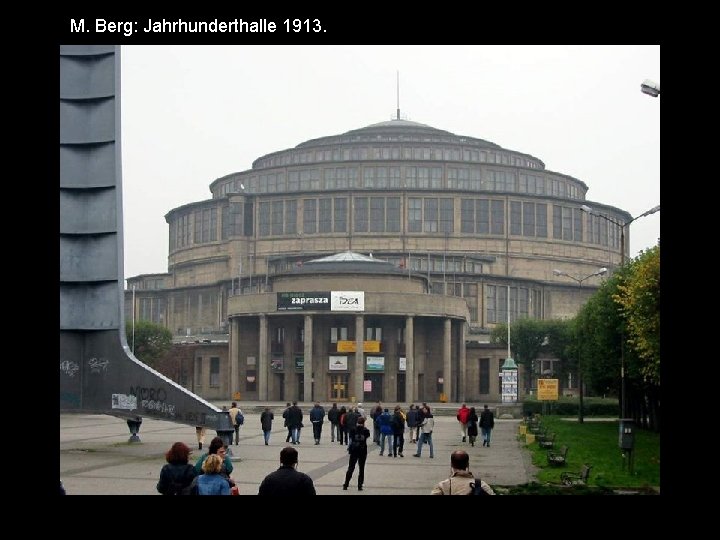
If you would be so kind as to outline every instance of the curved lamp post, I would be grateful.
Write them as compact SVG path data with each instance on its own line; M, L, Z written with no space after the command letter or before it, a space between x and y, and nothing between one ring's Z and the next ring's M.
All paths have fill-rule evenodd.
M625 262L625 230L631 223L640 218L660 211L660 205L658 205L624 223L603 214L599 214L587 205L582 205L581 209L585 212L599 217L618 226L621 232L621 267ZM625 418L625 380L624 357L624 337L621 333L621 397L620 410L621 418ZM656 92L659 94L659 84Z
M565 272L561 271L557 269L553 269L553 274L557 276L562 276L567 277L577 282L581 286L584 281L592 277L597 276L604 275L609 270L605 267L602 267L595 272L583 277L579 278Z
M622 222L603 214L598 213L588 206L586 205L581 205L581 210L591 215L597 216L619 227L621 234L620 238L621 242L621 266L624 265L625 259L625 230L631 223L640 218L660 211L660 204L626 222Z
M649 95L653 97L659 97L660 93L660 84L646 78L641 85L641 89L642 93Z

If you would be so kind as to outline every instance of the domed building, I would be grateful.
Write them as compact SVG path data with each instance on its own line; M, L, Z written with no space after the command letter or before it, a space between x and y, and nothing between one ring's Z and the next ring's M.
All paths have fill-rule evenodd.
M499 371L507 352L488 343L492 326L522 317L545 319L573 317L601 281L601 268L613 268L622 263L620 229L609 220L624 223L632 218L626 211L586 199L588 188L580 179L547 170L541 159L481 139L457 135L416 122L395 119L337 135L315 139L258 158L249 170L229 174L210 183L211 198L172 209L165 217L169 227L169 273L142 275L127 279L126 317L156 321L172 330L178 342L198 343L186 365L173 374L179 382L208 399L224 399L238 391L244 400L400 401L437 400L442 393L450 401L500 401ZM554 358L541 359L537 371L555 373ZM571 392L575 382L570 378L560 385Z

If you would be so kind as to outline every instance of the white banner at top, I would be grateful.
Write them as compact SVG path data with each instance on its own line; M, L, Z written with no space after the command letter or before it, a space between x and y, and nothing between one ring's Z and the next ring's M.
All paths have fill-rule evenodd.
M364 311L364 291L331 291L331 311L351 311L360 312Z

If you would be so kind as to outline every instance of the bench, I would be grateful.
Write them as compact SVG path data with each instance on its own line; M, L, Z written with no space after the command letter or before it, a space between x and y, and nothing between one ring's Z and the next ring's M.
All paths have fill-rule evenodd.
M529 432L534 434L538 434L542 432L542 431L547 429L543 427L541 422L539 421L538 421L533 423L529 424L528 429Z
M562 472L560 479L562 484L567 486L582 485L586 485L588 481L589 476L592 466L584 464L579 473L571 472Z
M567 446L564 445L560 447L559 452L547 451L547 460L549 465L554 466L562 466L566 464L566 459L568 450Z
M554 444L555 437L555 433L540 435L536 436L536 440L538 441L538 445L542 448L552 449Z

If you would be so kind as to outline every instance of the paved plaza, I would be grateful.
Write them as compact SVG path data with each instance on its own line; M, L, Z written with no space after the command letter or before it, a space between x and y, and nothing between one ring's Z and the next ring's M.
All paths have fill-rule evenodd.
M516 438L518 420L496 420L491 448L485 448L477 441L475 447L461 441L459 425L451 409L458 409L454 404L444 404L447 415L436 415L433 436L435 459L429 459L429 447L425 445L420 458L413 457L417 445L406 442L403 458L379 456L379 446L370 442L363 491L357 492L357 468L348 491L341 490L349 459L345 446L330 442L330 423L325 421L320 445L315 445L308 416L311 404L299 404L303 410L305 427L301 433L298 470L310 474L319 495L429 495L433 485L449 476L451 451L463 448L469 452L471 471L492 485L508 486L527 483L533 479L534 472L529 455ZM156 488L160 470L165 463L164 454L175 441L184 441L193 451L191 458L193 464L199 454L194 427L144 417L139 434L141 443L128 443L130 434L125 420L106 415L62 414L60 418L60 477L69 495L139 494L144 495L158 495ZM279 452L284 447L287 430L283 426L282 414L284 403L269 404L275 415L270 445L264 446L257 403L241 403L245 419L238 446L232 445L234 471L231 475L239 486L241 495L256 495L262 478L279 467ZM206 447L216 433L209 429L206 436ZM372 430L372 421L368 418L368 428Z

